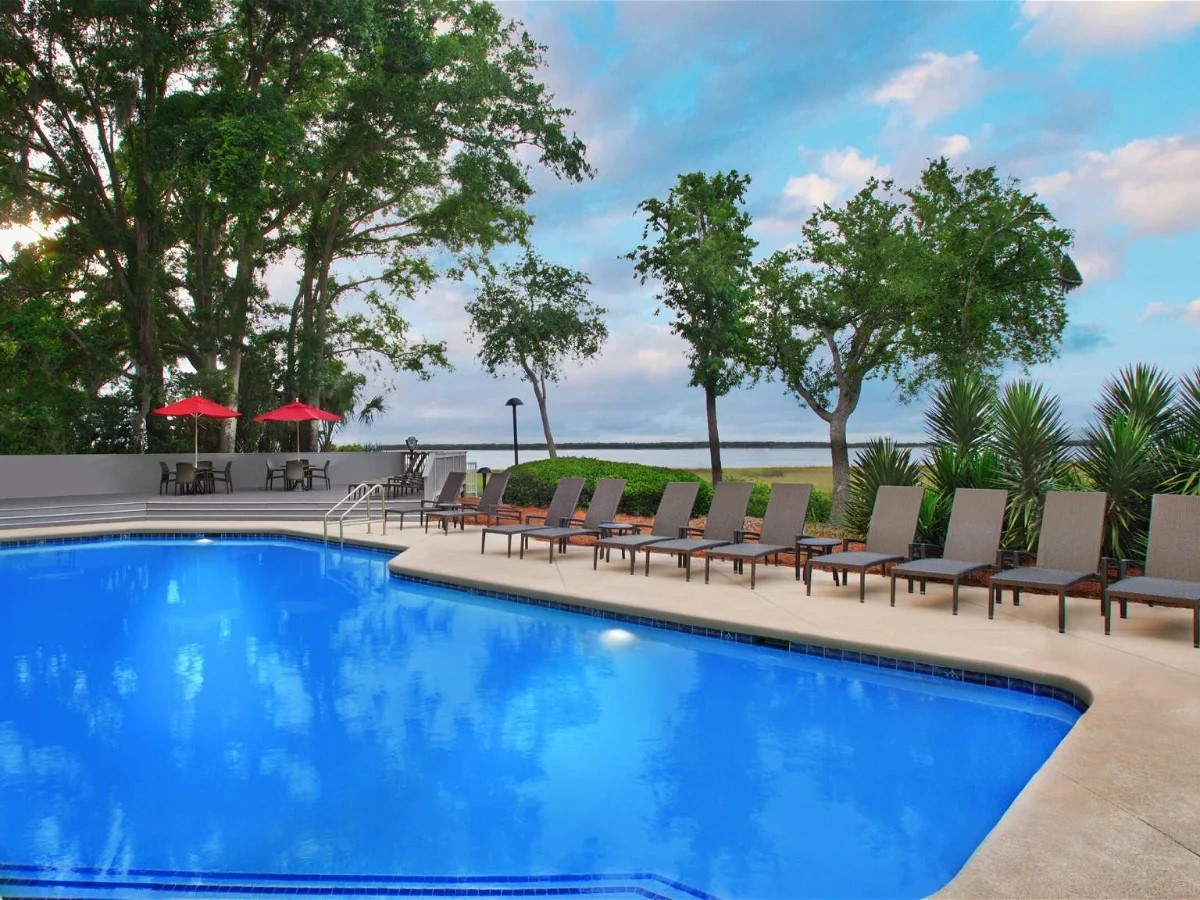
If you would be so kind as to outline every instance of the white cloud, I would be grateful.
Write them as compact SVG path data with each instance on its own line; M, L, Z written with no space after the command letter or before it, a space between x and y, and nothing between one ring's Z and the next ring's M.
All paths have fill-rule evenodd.
M940 155L950 158L960 157L971 149L971 140L966 135L958 134L954 134L944 137L938 151Z
M919 127L957 111L976 99L981 90L981 74L978 55L970 50L955 57L930 51L920 54L918 61L899 71L871 95L871 100L878 105L897 103L904 106Z
M784 188L784 196L787 206L798 209L805 209L835 202L840 193L840 186L830 179L812 173L802 176L797 176L789 178Z
M851 191L858 191L870 177L881 179L889 177L892 167L880 163L878 157L864 157L856 147L850 147L825 151L820 158L821 174L813 173L789 178L783 190L784 203L787 208L804 212L827 203L832 204Z
M1157 318L1167 318L1190 324L1200 324L1200 297L1187 303L1175 305L1154 301L1147 305L1140 316L1140 321L1144 323Z
M1179 234L1200 228L1200 135L1135 140L1110 152L1088 152L1074 169L1031 180L1029 185L1041 196L1062 199L1106 217L1110 224L1126 227L1136 236Z
M1160 42L1182 38L1200 23L1200 3L1177 0L1143 0L1139 2L1065 2L1042 0L1026 0L1021 5L1021 14L1030 24L1024 39L1030 44L1039 47L1063 47L1078 51L1114 50L1119 51L1136 51Z
M832 180L842 186L861 186L871 177L882 179L889 177L891 170L889 166L880 164L877 157L864 158L856 148L849 147L842 150L829 151L822 156L821 167L825 174Z

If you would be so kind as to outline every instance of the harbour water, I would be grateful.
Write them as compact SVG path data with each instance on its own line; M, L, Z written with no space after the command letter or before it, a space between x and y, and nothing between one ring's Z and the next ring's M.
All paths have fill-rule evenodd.
M623 448L609 449L595 448L565 449L559 451L559 457L585 457L675 468L691 469L708 468L710 464L709 452L706 447L693 448ZM830 450L826 448L722 448L722 465L727 468L805 467L826 467L831 465ZM513 463L512 449L500 450L467 450L467 459L478 467L505 468ZM545 450L531 450L521 449L518 458L523 462L546 459L548 455ZM852 447L850 456L853 463L858 450Z

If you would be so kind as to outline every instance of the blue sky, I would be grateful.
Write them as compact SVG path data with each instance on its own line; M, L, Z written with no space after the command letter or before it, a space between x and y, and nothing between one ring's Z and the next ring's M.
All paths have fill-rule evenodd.
M1042 197L1062 224L1076 231L1074 254L1086 284L1069 297L1070 320L1060 358L1031 372L1061 397L1072 426L1084 425L1101 382L1126 364L1150 360L1179 375L1200 364L1200 285L1200 3L1045 3L537 2L499 4L549 48L543 77L559 103L576 111L570 124L586 143L597 177L582 184L563 183L535 171L533 245L545 258L590 274L593 300L609 309L610 340L599 360L568 372L549 397L555 439L704 439L703 394L689 387L683 347L655 312L654 285L640 286L623 255L640 241L639 200L665 196L680 172L737 170L753 177L747 200L760 257L791 243L816 203L843 201L874 173L910 185L930 157L946 154L959 166L996 166ZM509 396L523 397L522 439L540 436L531 389L515 376L496 381L478 368L462 307L475 286L445 282L403 310L420 334L448 342L455 370L422 383L406 375L390 376L389 413L370 429L347 428L343 438L387 443L413 433L425 441L506 441L510 436ZM722 398L717 409L723 439L826 440L825 425L773 383L763 383ZM850 423L851 436L920 437L923 402L901 405L886 382L871 383Z

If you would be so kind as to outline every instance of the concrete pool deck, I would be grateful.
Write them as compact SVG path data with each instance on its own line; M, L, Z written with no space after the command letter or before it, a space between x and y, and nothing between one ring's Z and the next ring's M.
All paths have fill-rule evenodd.
M1128 621L1114 617L1112 636L1105 637L1097 600L1069 599L1067 635L1057 633L1057 598L1027 594L1017 609L1006 599L989 622L985 590L963 587L959 616L950 615L950 586L930 584L926 595L908 595L899 583L895 609L888 606L887 580L868 575L866 603L857 602L857 586L835 588L827 572L814 572L813 595L807 598L789 568L759 567L756 590L749 590L749 575L734 576L729 562L714 563L712 583L705 586L701 562L691 581L666 557L654 557L648 578L616 558L593 573L591 548L575 546L548 565L547 544L537 541L523 560L506 558L502 541L480 556L478 526L446 534L409 527L370 534L363 525L347 526L347 540L408 551L392 564L401 573L624 612L1022 677L1070 688L1092 705L942 894L949 897L1194 897L1200 895L1200 649L1192 648L1190 611L1130 605ZM264 532L321 537L321 522L249 522L191 521L5 530L2 541L113 533L210 532Z

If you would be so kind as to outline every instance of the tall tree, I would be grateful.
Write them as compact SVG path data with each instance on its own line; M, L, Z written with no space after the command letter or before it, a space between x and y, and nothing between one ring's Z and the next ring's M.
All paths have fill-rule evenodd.
M122 311L129 342L138 411L133 434L135 449L145 449L146 413L163 398L164 363L159 336L166 247L162 197L169 188L170 172L162 167L157 152L160 104L177 83L193 75L196 55L214 24L214 5L206 0L177 0L120 5L39 3L7 4L0 24L0 145L7 158L0 179L0 188L18 209L41 217L43 221L67 220L88 242L96 259L108 270L111 292Z
M1022 193L1016 180L1001 183L993 169L955 171L941 158L930 163L916 188L898 193L890 182L871 181L840 210L826 205L809 217L796 248L774 254L757 268L760 348L767 368L778 375L791 393L829 424L834 476L834 514L844 510L848 472L846 423L858 404L863 383L870 378L892 378L907 398L935 378L948 377L963 369L993 374L1009 359L1026 366L1054 356L1066 321L1065 294L1082 281L1068 254L1071 236L1033 196Z
M477 294L465 307L471 318L471 330L482 344L478 356L486 371L495 376L501 368L512 367L519 369L532 387L538 405L550 458L557 455L547 410L547 384L560 380L565 361L591 359L597 355L608 334L603 318L608 310L591 304L586 293L590 280L586 274L546 262L529 250L519 264L503 267L501 277L485 276Z
M847 423L859 402L866 379L898 373L904 358L900 338L912 292L913 237L905 221L903 205L886 195L892 185L872 180L840 210L824 205L802 225L800 241L792 248L774 253L756 267L758 340L763 365L781 379L787 390L828 424L833 472L833 516L840 521L848 499L849 468Z
M750 179L734 170L709 176L701 172L681 175L665 200L652 198L641 202L636 208L647 215L642 244L623 257L635 261L635 273L642 283L653 277L661 284L658 300L675 314L671 329L689 344L690 385L702 388L704 393L713 483L723 479L716 400L744 380L753 348L748 314L750 310L751 254L757 243L746 234L751 221L743 206Z

